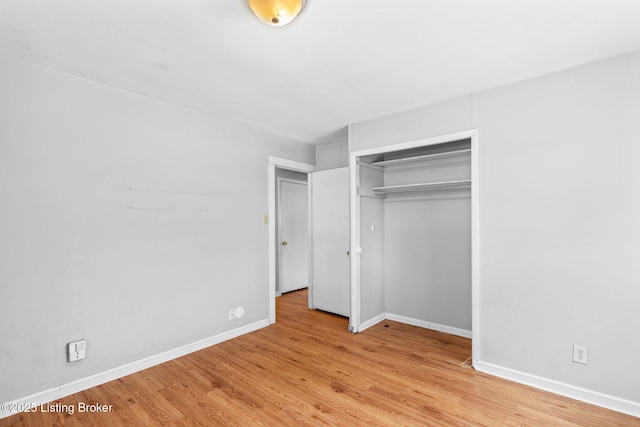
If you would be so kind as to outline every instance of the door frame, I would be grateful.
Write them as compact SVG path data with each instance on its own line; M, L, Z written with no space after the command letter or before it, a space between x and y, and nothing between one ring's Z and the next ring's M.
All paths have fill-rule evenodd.
M279 243L282 238L282 214L281 191L281 186L282 182L286 182L299 185L304 185L307 189L307 223L309 220L310 214L309 210L311 206L309 199L310 194L308 181L304 181L296 179L283 177L277 177L277 195L276 193L277 201L277 235L278 239L277 246L280 251L279 254L276 250L276 257L278 272L278 276L280 284L280 289L278 293L278 280L276 280L276 296L282 295L282 248L280 243ZM309 240L309 226L307 229L307 243ZM308 271L311 271L311 266L308 262ZM309 251L309 243L308 246L307 251Z
M350 226L351 254L356 256L351 256L351 314L349 324L349 332L356 333L362 331L361 312L360 261L360 200L358 195L359 179L359 171L358 162L360 157L373 154L381 154L393 151L415 148L467 139L471 139L471 226L472 296L472 364L480 361L480 253L479 218L479 141L477 128L444 135L415 140L351 152L349 157L350 179Z
M311 173L317 169L314 165L271 156L268 156L267 174L268 196L268 233L269 237L268 260L269 269L268 290L268 301L269 321L270 325L276 322L276 271L277 267L276 250L278 243L276 240L276 220L277 216L276 207L276 168L289 170L306 173L308 177L308 191L310 191L312 178ZM311 236L309 236L308 244L309 246L309 284L311 287L311 275L312 271L311 256ZM309 217L309 230L311 225L311 198L309 193L308 197L309 209L308 213Z

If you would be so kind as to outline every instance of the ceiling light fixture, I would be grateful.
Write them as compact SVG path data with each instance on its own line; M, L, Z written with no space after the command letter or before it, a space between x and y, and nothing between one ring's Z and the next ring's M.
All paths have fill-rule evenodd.
M293 20L301 11L306 6L306 0L248 0L248 4L253 11L261 20L270 25L275 26L282 26L287 24Z

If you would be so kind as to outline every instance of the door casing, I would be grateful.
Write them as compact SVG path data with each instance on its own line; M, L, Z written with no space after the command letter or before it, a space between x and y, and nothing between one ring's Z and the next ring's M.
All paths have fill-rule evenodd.
M311 173L317 168L313 165L272 156L269 155L267 169L268 199L268 213L267 220L268 224L269 244L268 254L269 276L268 285L269 289L268 293L269 323L272 324L276 322L276 282L277 260L276 253L279 243L276 238L277 217L276 206L276 168L285 169L300 172L307 173L308 177L308 188L311 188ZM312 245L311 236L309 236L308 244L309 262L309 283L311 287L311 273L313 267L311 263L311 249ZM308 213L311 213L311 197L308 197L309 207ZM309 221L309 231L311 225Z

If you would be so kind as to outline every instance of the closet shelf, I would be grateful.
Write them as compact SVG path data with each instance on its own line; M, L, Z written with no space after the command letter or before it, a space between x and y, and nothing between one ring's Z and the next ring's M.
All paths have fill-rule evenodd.
M381 194L394 193L418 191L424 191L446 189L471 187L471 179L466 179L464 180L442 181L438 182L420 183L401 185L396 185L380 187L372 187L373 194Z
M419 162L432 159L443 159L447 158L460 157L470 153L472 149L460 149L462 150L457 150L423 155L408 157L401 158L389 160L385 160L373 162L370 164L377 166L388 166L412 163Z

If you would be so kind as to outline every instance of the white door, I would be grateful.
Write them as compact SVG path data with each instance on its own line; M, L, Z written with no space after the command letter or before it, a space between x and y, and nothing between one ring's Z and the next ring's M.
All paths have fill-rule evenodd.
M279 238L280 258L280 292L283 293L308 287L309 274L308 245L308 188L306 182L279 178Z
M349 207L349 170L347 167L316 172L312 173L312 241L313 246L312 255L313 259L312 302L312 307L345 316L350 316Z

